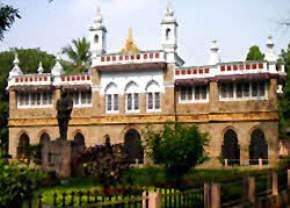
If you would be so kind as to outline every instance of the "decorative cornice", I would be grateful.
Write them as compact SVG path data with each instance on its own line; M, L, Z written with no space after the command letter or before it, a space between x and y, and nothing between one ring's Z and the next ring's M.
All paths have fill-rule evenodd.
M114 116L107 116L85 117L76 117L72 118L69 125L72 126L80 126L103 125L120 125L133 124L160 123L164 123L168 121L175 121L189 123L229 122L244 122L267 121L278 121L279 117L277 112L253 112L251 113L234 113L212 114L183 115L138 115L130 116L126 115ZM57 126L57 118L27 118L21 119L14 118L16 119L9 119L9 128L18 127L28 127L51 126Z

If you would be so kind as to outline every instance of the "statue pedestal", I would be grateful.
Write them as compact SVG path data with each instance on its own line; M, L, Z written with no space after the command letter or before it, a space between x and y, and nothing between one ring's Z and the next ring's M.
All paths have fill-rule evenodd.
M61 140L62 139L58 139L54 141L45 142L43 145L42 152L42 169L46 172L55 172L57 176L62 177L70 177L71 175L71 163L72 157L73 145L71 141Z

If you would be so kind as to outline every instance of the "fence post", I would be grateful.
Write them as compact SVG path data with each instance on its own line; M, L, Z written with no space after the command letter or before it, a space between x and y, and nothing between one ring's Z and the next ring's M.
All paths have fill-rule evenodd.
M259 168L262 169L263 167L263 159L261 158L258 159Z
M278 176L277 172L272 172L272 195L274 196L278 196L278 191L279 193L278 186Z
M143 190L142 197L142 208L148 208L148 203L149 199L148 196L148 192L146 189L144 192Z
M204 208L210 208L210 187L208 183L204 183Z
M149 207L147 208L161 208L161 203L160 194L156 192L149 192L148 198L149 196L149 201L148 203ZM145 208L147 207L142 207Z
M256 184L255 177L250 176L249 178L248 176L248 188L247 186L248 190L247 191L248 195L247 197L250 203L251 202L253 204L257 203L256 202Z
M224 159L224 165L227 169L228 165L228 159Z
M220 208L221 206L221 197L220 188L220 184L214 183L212 183L211 186L211 191L210 189L211 195L210 200L211 208Z
M287 169L287 183L289 189L290 187L290 169Z

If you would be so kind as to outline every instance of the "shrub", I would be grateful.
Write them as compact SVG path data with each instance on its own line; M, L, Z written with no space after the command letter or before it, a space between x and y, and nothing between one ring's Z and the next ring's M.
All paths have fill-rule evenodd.
M9 164L3 159L1 155L0 156L0 207L17 207L22 200L26 198L34 189L36 189L39 183L45 175L39 171L33 170L28 168L28 166L15 162Z
M205 159L204 146L207 144L208 138L207 134L200 133L197 127L193 125L189 125L189 126L178 123L167 123L160 132L154 132L149 126L145 132L147 150L148 148L152 151L149 153L156 164L164 164L166 172L168 177L177 179L180 178L191 169L191 168L200 163Z
M124 151L123 145L117 144L119 145L111 145L109 137L107 137L105 145L98 145L94 147L89 148L82 153L80 157L84 167L85 171L89 176L93 176L98 178L99 182L106 187L113 185L119 182L124 171L128 169L129 165L127 162L126 157Z

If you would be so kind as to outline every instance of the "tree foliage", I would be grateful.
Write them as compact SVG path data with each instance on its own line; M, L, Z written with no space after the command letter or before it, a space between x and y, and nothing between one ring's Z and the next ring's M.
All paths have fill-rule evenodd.
M123 145L117 144L119 145L111 145L109 138L108 136L104 145L97 145L86 150L81 154L81 161L85 169L85 171L88 175L93 176L99 179L100 183L106 187L114 185L120 181L122 176L124 172L128 169L129 165L125 154Z
M287 73L287 78L283 91L284 91L284 95L280 100L279 104L280 124L280 137L282 138L286 138L286 127L287 129L290 125L290 44L289 44L287 49L286 50L282 50L280 58L281 56L281 59L279 60L285 64L285 69Z
M204 146L207 145L208 138L207 134L200 133L197 127L193 125L188 126L183 124L177 123L167 123L160 132L155 132L149 127L145 130L146 144L147 148L151 150L150 154L155 163L164 165L168 176L175 178L179 178L191 169L191 168L200 163L204 160L205 156Z
M1 41L4 37L4 32L8 31L11 27L11 26L15 21L18 18L20 18L19 11L11 6L2 4L0 0L0 39Z
M73 64L74 65L73 70L75 72L80 72L84 71L89 68L90 64L90 53L89 48L90 50L90 44L89 42L85 37L73 40L72 41L72 45L67 46L62 49L62 53L67 55L70 60Z
M250 48L246 58L247 61L260 61L264 60L264 54L261 52L259 47L255 45L251 47Z

